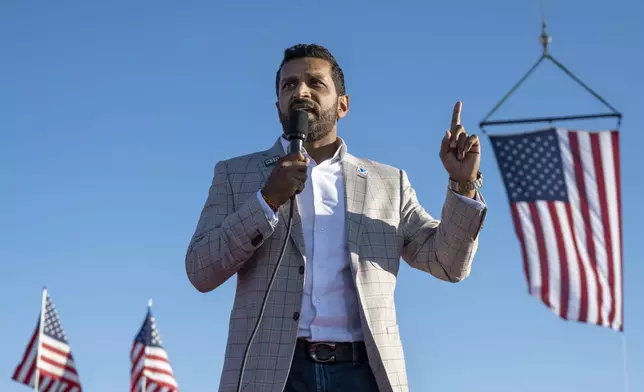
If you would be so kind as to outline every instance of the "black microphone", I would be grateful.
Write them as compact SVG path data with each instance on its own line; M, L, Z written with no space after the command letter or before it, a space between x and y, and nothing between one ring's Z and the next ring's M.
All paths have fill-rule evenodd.
M287 130L286 138L289 142L289 153L299 152L303 152L303 144L308 132L308 113L304 110L293 110L290 115L288 131ZM295 196L301 192L297 190L290 200L294 200Z
M308 112L304 110L293 110L290 116L289 123L289 127L287 131L286 138L289 142L289 153L300 152L303 150L303 143L308 133Z

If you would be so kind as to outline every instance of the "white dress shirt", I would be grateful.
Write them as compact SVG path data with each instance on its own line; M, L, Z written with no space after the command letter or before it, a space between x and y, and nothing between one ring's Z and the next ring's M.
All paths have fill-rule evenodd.
M303 155L310 160L307 172L308 176L303 191L295 197L300 214L306 251L303 299L300 315L298 336L314 341L328 341L339 342L364 340L359 314L358 299L354 283L351 276L350 259L346 238L344 190L342 164L342 159L347 150L343 139L338 138L340 145L333 157L318 164L303 150ZM278 215L271 209L258 191L257 196L271 225L275 226L278 222ZM457 195L483 209L484 205L480 201ZM288 142L284 138L280 138L284 151L288 154Z

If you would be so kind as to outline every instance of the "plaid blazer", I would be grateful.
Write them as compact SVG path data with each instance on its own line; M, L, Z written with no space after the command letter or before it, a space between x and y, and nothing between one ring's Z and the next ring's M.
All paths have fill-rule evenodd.
M404 355L398 329L394 298L394 291L401 258L414 268L427 272L441 280L457 282L467 277L478 245L478 236L486 211L471 205L447 190L440 220L433 218L420 205L404 171L369 160L360 159L346 153L342 159L346 200L346 228L353 276L359 298L361 318L370 364L381 392L408 392ZM269 176L277 157L285 155L279 140L268 150L222 161L216 164L209 193L188 248L185 263L188 279L201 292L212 291L236 273L237 281L235 298L229 321L229 331L219 392L235 392L243 355L259 313L264 295L276 262L285 234L290 201L279 209L280 223L273 229L266 217L256 195ZM268 300L261 324L250 350L243 381L244 392L282 392L288 375L297 337L298 315L301 308L304 277L299 268L304 264L305 247L299 214L295 206L291 236Z

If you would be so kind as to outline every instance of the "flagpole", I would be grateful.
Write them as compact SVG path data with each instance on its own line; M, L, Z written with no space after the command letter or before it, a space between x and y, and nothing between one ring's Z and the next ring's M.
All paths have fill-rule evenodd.
M37 341L38 341L36 351L36 370L34 387L34 391L39 392L40 364L40 350L44 325L45 308L46 306L47 290L46 286L42 288L41 306L39 322L39 329Z
M626 337L624 333L622 333L622 344L623 362L624 380L625 390L626 392L630 392L630 388L629 377L627 366L627 360L626 341Z

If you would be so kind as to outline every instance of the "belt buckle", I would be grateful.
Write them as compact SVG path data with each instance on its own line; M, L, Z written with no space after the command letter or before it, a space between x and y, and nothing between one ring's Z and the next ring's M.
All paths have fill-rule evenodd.
M326 358L322 358L318 357L319 353L318 352L318 348L325 348L331 352L335 351L336 347L336 343L320 342L311 342L309 346L309 354L312 359L316 362L321 363L330 363L336 361L336 356L333 354L329 354Z

